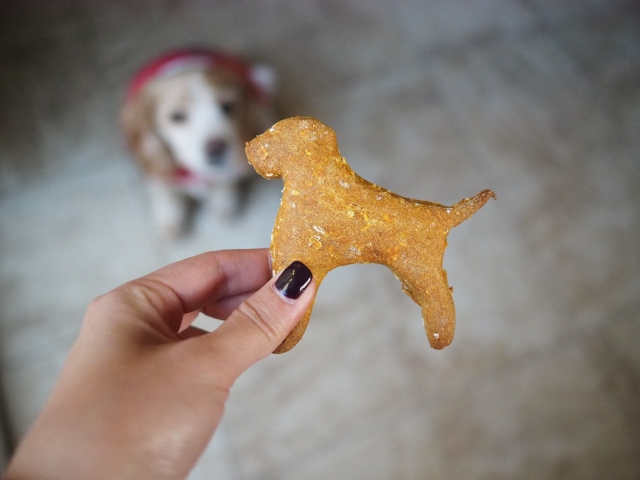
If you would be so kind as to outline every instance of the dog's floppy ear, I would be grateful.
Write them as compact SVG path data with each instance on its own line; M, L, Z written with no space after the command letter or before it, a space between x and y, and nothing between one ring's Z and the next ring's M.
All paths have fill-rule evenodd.
M250 77L252 82L259 87L262 93L267 96L270 97L269 100L276 94L278 79L275 71L271 66L264 64L251 65L250 72Z
M143 91L134 97L127 99L121 113L121 122L128 145L146 173L153 176L165 176L171 173L176 166L166 145L156 132L154 127L153 112L153 101Z

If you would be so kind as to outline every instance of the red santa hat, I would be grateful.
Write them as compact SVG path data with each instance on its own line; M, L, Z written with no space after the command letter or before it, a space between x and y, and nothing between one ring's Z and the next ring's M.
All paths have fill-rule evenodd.
M129 85L126 97L128 101L137 96L152 79L171 76L189 70L204 70L210 68L220 68L229 71L237 76L248 88L250 94L255 101L262 102L269 102L271 95L269 83L273 83L273 78L265 78L274 75L259 67L254 67L235 57L204 48L193 48L173 51L156 58L141 68L136 74Z

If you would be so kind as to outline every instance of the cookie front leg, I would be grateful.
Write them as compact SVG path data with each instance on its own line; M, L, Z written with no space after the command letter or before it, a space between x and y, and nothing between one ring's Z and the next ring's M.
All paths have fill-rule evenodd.
M280 238L278 235L274 235L271 247L272 267L274 275L277 275L294 261L300 261L310 268L317 288L319 287L326 274L313 259L308 256L308 246L299 242ZM274 353L283 353L290 350L300 341L306 330L315 301L315 298L304 316L300 321L293 329Z
M284 353L290 350L299 342L307 328L315 300L314 299L304 316L288 335L282 343L273 353ZM271 250L272 262L272 266L274 274L278 274L294 261L301 261L307 265L303 260L300 260L301 256L297 256L294 252L288 255L281 255L276 242L273 242ZM314 271L312 271L317 285L319 283Z
M275 349L273 353L279 354L284 353L292 349L301 339L308 325L312 310L314 304L312 303L302 319L300 321L293 329L281 344Z

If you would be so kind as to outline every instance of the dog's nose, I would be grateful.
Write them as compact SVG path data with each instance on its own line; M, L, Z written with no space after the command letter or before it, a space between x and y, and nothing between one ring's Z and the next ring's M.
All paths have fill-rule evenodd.
M226 153L228 149L227 143L223 140L209 140L206 145L206 152L207 158L209 163L213 165L219 165L224 162Z

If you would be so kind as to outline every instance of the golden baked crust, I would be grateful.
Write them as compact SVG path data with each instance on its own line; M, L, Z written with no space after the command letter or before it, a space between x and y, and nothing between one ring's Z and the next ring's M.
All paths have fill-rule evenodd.
M363 179L353 172L339 152L335 133L327 126L312 118L295 117L281 121L248 143L246 149L248 159L259 174L268 179L283 178L284 186L281 203L272 235L271 250L274 275L297 259L310 267L318 287L328 272L337 267L357 263L377 263L388 266L401 282L403 290L421 307L427 336L432 347L440 350L452 341L455 324L455 313L451 290L442 264L447 235L451 228L466 220L485 204L488 199L495 196L491 190L485 190L450 207L431 202L401 197ZM304 334L312 309L312 305L304 317L274 352L283 353L294 347Z

